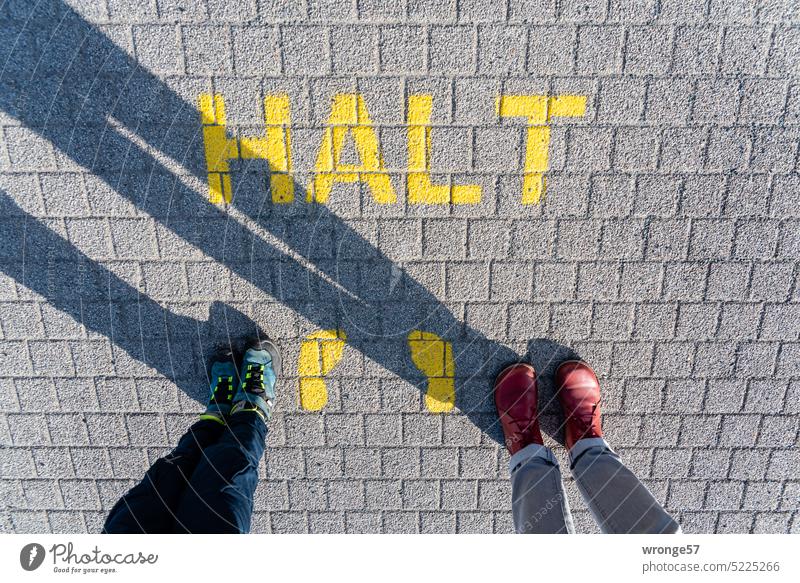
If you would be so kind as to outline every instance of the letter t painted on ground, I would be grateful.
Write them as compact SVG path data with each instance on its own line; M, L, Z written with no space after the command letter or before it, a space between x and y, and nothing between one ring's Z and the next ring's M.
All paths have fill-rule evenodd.
M546 185L545 173L548 167L550 132L548 124L553 117L579 117L585 114L586 96L574 95L562 95L549 97L542 95L501 95L497 100L497 112L500 117L526 117L528 124L522 195L522 205L538 204L545 193Z

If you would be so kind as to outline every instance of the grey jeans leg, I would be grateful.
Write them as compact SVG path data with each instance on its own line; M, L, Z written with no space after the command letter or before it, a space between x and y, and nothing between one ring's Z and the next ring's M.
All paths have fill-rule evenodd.
M602 438L587 438L577 442L570 452L571 470L579 490L603 533L676 533L681 531L676 521L668 514L651 493L622 462L619 457Z
M512 511L516 533L527 533L552 534L559 533L574 533L574 527L562 481L558 463L551 450L543 445L530 444L512 456L509 462L512 486Z

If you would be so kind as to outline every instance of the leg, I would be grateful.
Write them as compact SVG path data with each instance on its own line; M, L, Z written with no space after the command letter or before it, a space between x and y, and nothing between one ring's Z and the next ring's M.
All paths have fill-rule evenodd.
M532 443L513 455L509 462L512 484L512 508L516 533L558 534L575 532L557 461L550 449L542 445Z
M570 466L579 490L604 533L673 533L681 531L678 524L669 516L649 491L623 463L603 438L600 407L600 386L596 375L589 365L582 361L572 360L561 364L556 372L555 379L559 388L558 397L565 415L565 444L570 453Z
M578 440L570 451L571 469L581 494L604 533L661 533L668 534L680 532L680 528L676 521L665 511L652 494L622 462L619 457L601 437Z
M494 388L495 403L503 430L506 445L511 455L509 463L512 485L512 511L516 533L573 533L572 521L562 483L558 464L551 450L544 446L538 419L538 385L536 372L530 364L518 363L505 368L497 377Z
M253 497L258 481L257 466L264 453L267 429L263 418L256 411L241 411L231 416L222 437L213 445L205 450L178 505L175 521L175 531L193 533L249 533L253 504Z
M167 456L159 459L150 467L142 481L122 497L111 510L103 528L103 533L167 533L172 532L176 507L183 492L200 459L203 450L218 440L225 427L213 420L202 420L195 423L180 440L176 448Z

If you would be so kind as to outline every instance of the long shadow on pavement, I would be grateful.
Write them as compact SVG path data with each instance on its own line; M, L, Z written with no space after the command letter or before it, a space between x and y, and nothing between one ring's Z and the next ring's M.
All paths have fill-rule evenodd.
M199 111L178 93L178 89L192 100L209 89L191 78L176 79L173 88L140 66L99 30L66 5L57 1L45 7L38 5L1 26L0 109L54 145L66 158L97 176L111 188L180 239L229 268L232 272L321 328L344 327L348 343L381 366L422 389L425 381L412 362L404 339L414 329L432 332L453 343L457 378L456 404L478 428L498 441L500 437L488 380L504 365L521 356L471 327L339 217L322 205L295 203L284 209L266 202L261 193L239 189L231 211L212 205L185 184L164 156L190 171L190 178L206 181ZM94 331L104 335L130 355L176 381L175 358L163 359L163 352L175 340L204 337L224 329L253 329L253 322L217 302L208 322L172 313L75 249L13 201L19 197L0 196L0 216L10 217L0 232L3 270ZM36 279L36 259L50 255L80 264L97 277L75 282L68 269L48 271L51 282ZM113 299L138 297L134 313L114 313ZM202 398L196 387L179 383L180 388L197 399ZM251 222L272 235L272 242L254 232ZM303 188L296 184L297 199L303 199ZM25 248L24 264L18 253Z

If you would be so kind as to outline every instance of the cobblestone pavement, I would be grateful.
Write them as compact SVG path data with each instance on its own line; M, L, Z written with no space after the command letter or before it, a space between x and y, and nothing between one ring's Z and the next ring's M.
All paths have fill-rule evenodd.
M612 445L689 532L781 532L798 531L800 364L800 180L797 169L800 122L800 12L793 0L297 0L41 0L5 0L0 5L0 413L1 530L5 532L97 532L110 505L178 438L200 410L206 384L204 359L214 344L261 328L277 339L284 353L284 373L256 499L255 532L509 532L510 487L489 389L500 365L527 355L542 372L546 438L566 468L549 378L555 362L574 352L588 360L602 377L606 432ZM570 480L566 481L578 531L597 530Z

